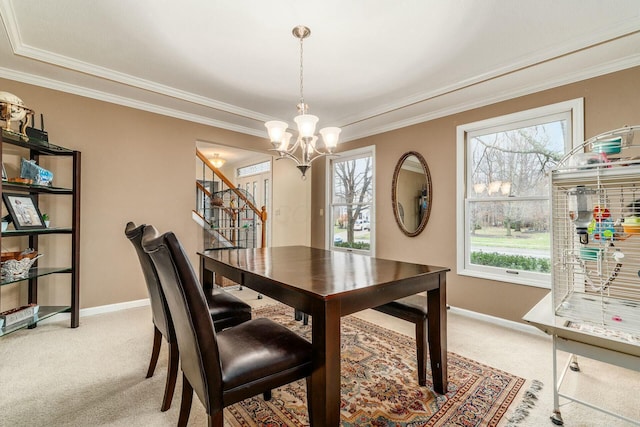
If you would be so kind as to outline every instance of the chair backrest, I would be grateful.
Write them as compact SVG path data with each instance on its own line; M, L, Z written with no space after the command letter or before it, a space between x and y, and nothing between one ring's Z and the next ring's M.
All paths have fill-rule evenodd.
M153 322L156 327L169 342L175 342L175 333L168 306L159 282L156 270L149 256L142 247L142 236L145 225L144 224L137 226L132 222L128 222L125 228L125 235L132 243L136 251L143 273L148 291L152 309Z
M157 231L151 226L147 226L144 231L142 241L143 248L150 256L155 267L169 307L175 330L181 359L181 366L183 373L204 405L221 405L216 408L206 408L208 414L222 409L222 389L220 360L215 330L202 287L181 244L171 231L158 236Z

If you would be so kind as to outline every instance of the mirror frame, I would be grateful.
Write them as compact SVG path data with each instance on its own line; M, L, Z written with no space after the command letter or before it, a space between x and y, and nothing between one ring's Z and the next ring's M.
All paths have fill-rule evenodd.
M420 234L424 229L429 219L432 202L432 182L429 169L426 161L422 155L415 151L410 151L403 154L399 160L395 168L392 181L392 206L396 222L401 231L408 237L414 237ZM402 219L401 220L398 208L397 191L397 183L400 171L405 160L411 156L415 156L421 165L425 174L427 192L428 194L428 207L417 228L413 231L407 230Z

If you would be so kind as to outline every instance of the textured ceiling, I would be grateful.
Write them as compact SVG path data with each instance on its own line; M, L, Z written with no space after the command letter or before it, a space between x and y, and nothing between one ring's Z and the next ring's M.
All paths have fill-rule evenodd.
M299 92L299 44L290 31L299 23L310 27L312 34L304 43L304 94L311 113L320 116L319 126L341 126L346 141L640 64L640 0L381 0L321 1L245 0L240 1L96 0L0 0L0 12L4 26L0 33L0 76L266 138L263 121L276 118L293 123Z

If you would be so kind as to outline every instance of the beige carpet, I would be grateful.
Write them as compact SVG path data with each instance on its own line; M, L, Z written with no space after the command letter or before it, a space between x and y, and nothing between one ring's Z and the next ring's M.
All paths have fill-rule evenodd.
M152 343L151 309L144 307L82 318L79 329L68 329L68 321L62 319L0 338L0 426L176 426L181 386L179 379L171 410L163 413L159 411L164 386L167 360L166 347L162 350L154 378L145 379ZM552 410L551 343L548 337L509 329L450 312L448 333L449 351L524 378L541 380L545 384L538 399L522 426L551 426L548 417ZM640 407L637 403L637 387L640 383L640 373L581 358L582 372L571 377L568 390L632 418L640 420ZM575 403L562 406L562 414L567 427L625 426L630 425ZM373 311L365 311L356 316L409 336L413 336L413 325ZM194 399L189 426L206 426L205 412L198 400ZM256 300L256 294L246 288L234 293L256 306L273 304L267 299Z

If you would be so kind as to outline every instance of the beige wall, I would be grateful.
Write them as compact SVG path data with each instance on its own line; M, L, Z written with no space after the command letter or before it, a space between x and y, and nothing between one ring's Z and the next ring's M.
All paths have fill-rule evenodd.
M293 162L284 159L273 162L273 207L271 215L272 233L272 246L298 245L310 245L311 224L310 217L311 171L307 171L307 179L303 180L298 170Z
M195 263L200 234L190 212L194 205L193 190L194 141L203 140L266 152L266 140L12 81L0 79L0 89L17 95L38 114L44 112L51 142L82 151L81 307L85 308L146 298L146 291L134 251L122 233L127 220L154 224L161 230L176 231ZM587 138L609 129L640 122L640 67L631 69L450 116L344 144L343 150L376 145L376 250L379 257L448 266L452 270L448 277L448 302L455 306L516 321L548 291L542 289L460 276L456 274L456 233L455 229L456 183L455 157L457 125L580 97L585 98L585 134ZM324 247L325 222L319 211L325 209L325 165L321 162L314 163L312 176L306 181L301 181L297 170L289 162L274 162L273 189L273 245L309 243L317 247ZM419 236L411 239L402 234L395 223L391 206L391 182L395 164L402 154L411 150L419 151L427 160L433 182L433 202L429 224ZM0 309L12 304L16 293L24 300L25 295L12 287L3 287L0 294ZM55 259L60 256L53 245L45 257ZM66 292L65 287L54 292L53 299ZM41 299L48 296L46 291L41 290ZM67 180L62 174L55 179ZM64 217L63 210L56 215Z
M453 115L345 144L341 148L346 150L369 145L376 145L376 253L377 257L447 266L451 268L448 278L448 302L454 306L512 320L519 321L524 314L549 291L544 289L460 276L456 274L456 126L497 116L582 97L585 105L585 137L589 138L605 131L623 126L640 124L640 67L634 68ZM394 221L391 203L391 182L396 161L406 152L413 150L420 152L427 161L433 182L433 199L430 219L424 231L418 237L410 238L401 233ZM311 216L312 231L311 242L313 246L324 247L324 219L318 212L324 205L325 170L314 165Z
M194 205L194 165L196 140L205 140L267 153L270 144L264 139L228 131L17 82L0 79L0 90L15 94L38 114L43 113L51 143L82 151L81 288L81 308L92 307L147 298L147 293L135 252L123 234L126 221L154 224L160 231L173 230L182 241L193 262L197 262L196 252L200 245L200 232L190 216ZM308 183L300 181L298 170L291 164L276 162L274 173L274 202L280 203L280 216L273 230L273 244L306 244L309 238ZM0 295L0 309L13 307L17 294L24 302L26 286L2 287ZM55 292L41 286L40 301L68 303L68 285L56 286ZM56 258L56 247L51 245L43 260ZM55 177L57 185L63 177L64 173ZM278 188L285 188L287 192L280 194ZM289 221L294 222L294 228L288 228ZM64 214L55 212L59 220Z

